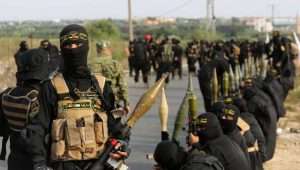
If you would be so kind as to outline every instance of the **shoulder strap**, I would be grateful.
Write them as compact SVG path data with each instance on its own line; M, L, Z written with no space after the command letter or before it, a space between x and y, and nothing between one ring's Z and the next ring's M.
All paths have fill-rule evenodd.
M36 89L32 90L26 94L26 97L32 99L32 100L36 100L39 93L38 90L34 90Z
M104 77L99 74L98 73L96 77L96 74L95 74L91 76L91 81L92 79L93 84L95 87L100 99L104 105L105 108L108 108L109 105L106 102L104 98L104 92L103 94L105 82L105 77Z
M51 79L52 84L56 90L58 94L69 94L69 89L62 74L60 73L59 73L55 75L53 79Z
M95 73L94 75L97 81L97 83L99 86L101 90L102 93L104 90L105 83L106 79L105 77L98 73Z
M7 95L10 95L11 93L15 88L9 88L7 89L3 92L3 93Z

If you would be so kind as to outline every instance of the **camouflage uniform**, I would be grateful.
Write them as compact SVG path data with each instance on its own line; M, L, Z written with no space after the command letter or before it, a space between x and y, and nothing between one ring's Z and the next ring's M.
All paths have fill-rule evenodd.
M113 94L114 93L117 106L121 106L121 101L123 101L123 106L127 106L129 105L128 98L128 89L126 81L124 79L124 75L122 66L115 60L113 60L111 56L101 56L96 64L91 65L91 70L95 73L100 73L105 77L111 82L111 86L113 90Z

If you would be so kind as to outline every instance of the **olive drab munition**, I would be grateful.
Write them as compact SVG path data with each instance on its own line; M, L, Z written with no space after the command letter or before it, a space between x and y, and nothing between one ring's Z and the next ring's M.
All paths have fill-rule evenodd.
M233 94L237 91L236 84L236 79L235 81L236 77L237 76L235 76L231 65L230 64L229 71L229 82L230 86L229 84L230 88L229 93L232 94Z
M241 80L240 73L240 66L237 64L235 67L235 71L234 69L235 73L234 76L235 74L235 86L238 93L239 93L240 87L240 78Z
M218 83L217 72L215 68L213 70L213 77L211 82L212 98L212 104L217 102L218 101L219 91L219 87Z
M189 117L189 121L191 121L196 118L197 114L197 109L198 111L197 107L198 103L197 101L197 97L194 92L193 85L192 78L191 74L189 74L189 78L188 85L187 96L190 98L188 99L189 105L189 111L188 113Z
M182 129L184 127L185 121L188 115L188 119L190 120L194 118L197 112L197 98L195 94L194 93L192 85L192 79L191 74L189 74L189 78L188 87L186 91L186 93L182 101L175 119L174 128L172 136L172 140L177 141L178 141L179 136Z
M225 97L229 97L229 74L225 71L223 75L223 96Z

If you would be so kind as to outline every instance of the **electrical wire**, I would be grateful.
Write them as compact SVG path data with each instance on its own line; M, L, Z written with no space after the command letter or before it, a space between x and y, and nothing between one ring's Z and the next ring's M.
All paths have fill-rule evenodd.
M194 0L187 0L185 1L181 4L165 12L160 15L159 16L159 17L163 17L178 10L183 8L189 4L189 3L193 1Z

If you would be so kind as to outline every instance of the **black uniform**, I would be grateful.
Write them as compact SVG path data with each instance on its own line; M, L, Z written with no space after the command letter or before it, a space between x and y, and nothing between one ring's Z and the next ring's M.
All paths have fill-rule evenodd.
M69 25L64 28L60 34L61 40L60 39L62 55L65 61L64 65L64 69L62 73L64 77L66 83L70 92L69 97L75 100L79 98L74 91L76 89L83 92L89 89L95 89L100 99L103 104L103 108L106 113L112 113L110 112L114 107L114 98L112 90L108 82L104 86L103 93L97 86L96 79L91 74L87 66L87 56L89 47L88 42L86 30L82 27L78 25ZM53 163L52 166L55 170L82 170L86 168L95 162L95 160L83 160L81 161L58 161ZM48 97L45 101L49 107L48 108L49 112L54 115L53 119L55 119L58 113L57 106L58 100L63 96L58 96L52 84L48 89ZM121 119L115 119L112 114L107 114L108 118L108 129L109 133L113 133L116 125ZM66 48L68 44L81 44L81 46L74 48ZM72 37L73 34L86 35L82 37Z
M1 153L0 156L0 160L5 160L6 158L7 153L6 148L7 143L9 138L9 129L7 125L7 123L3 115L0 115L0 136L4 137L2 139Z
M130 41L129 43L128 52L129 50L128 63L129 70L129 74L131 77L134 69L134 62L133 64L134 60L133 62L134 56L134 47L135 41Z
M196 145L189 151L186 157L185 162L183 166L181 166L181 170L224 170L224 168L221 162L215 157L208 154L201 150L200 151L201 146L200 145Z
M293 59L289 56L290 55L285 53L285 56L282 62L282 64L280 72L280 79L279 77L280 82L283 87L284 91L284 98L285 100L287 96L289 91L294 88L295 82L296 73L296 69L295 65L292 60Z
M157 72L156 81L157 81L161 78L163 74L167 73L171 73L173 68L172 65L173 60L174 56L173 46L169 39L167 39L163 41L160 46L157 53L158 64L158 68ZM170 82L169 81L169 75L166 79L166 83Z
M238 145L225 135L223 134L218 118L214 114L210 113L206 113L201 115L197 119L200 123L198 133L199 139L200 137L201 150L204 150L205 152L214 156L221 162L226 170L251 170L247 159L245 155Z
M153 40L152 38L151 40L147 41L146 40L146 45L147 53L149 60L154 71L158 70L157 69L156 52L157 54L157 45ZM150 70L151 72L151 68L150 66Z
M285 116L286 112L284 105L285 96L284 92L284 88L283 87L280 83L279 80L269 75L265 80L264 87L263 86L263 91L269 95L272 100L273 103L276 109L278 115L278 119Z
M198 60L200 53L199 55L198 47L196 43L197 42L193 42L189 44L188 45L188 46L186 50L186 58L187 56L188 67L189 73L196 73L196 63Z
M249 152L250 163L253 170L261 170L263 169L263 165L262 158L265 157L265 140L264 135L257 121L254 116L250 113L248 111L247 105L245 100L241 98L236 98L233 103L236 106L240 109L241 115L240 115L243 120L250 126L250 130L246 132L245 132L244 136L246 140L248 148L249 148L248 152Z
M55 71L57 71L63 68L63 61L59 51L57 47L49 42L49 40L45 40L41 41L41 48L48 52L48 60L49 64L48 65L48 69L50 74Z
M163 170L224 170L222 165L220 161L215 157L207 154L203 151L199 149L199 144L195 144L189 152L185 152L183 148L179 147L176 143L169 141L164 141L160 143L159 143L156 148L154 154L155 161L157 162L159 167Z
M140 70L142 73L143 81L144 83L148 83L148 77L151 67L149 59L147 55L147 50L145 45L143 41L141 40L139 40L135 43L134 48L133 65L134 66L135 74L135 79L134 77L135 82L138 82L139 80Z
M277 113L272 101L269 96L262 91L258 88L254 86L250 86L252 87L246 87L243 91L243 96L244 98L247 102L247 106L249 110L249 112L253 114L258 122L264 134L266 143L266 155L263 159L263 161L267 161L271 159L273 157L275 149L276 144L276 140L277 118Z
M173 40L174 47L173 48L174 54L173 63L172 76L174 79L175 75L175 72L178 71L178 75L181 80L182 76L182 62L183 48L179 45L180 41L175 39L176 40Z
M225 71L229 72L229 63L222 57L220 57L213 60L202 66L198 72L198 78L201 91L203 95L206 111L210 111L212 102L212 94L211 83L213 75L213 70L215 67L217 72L218 78L218 82L222 82L222 76Z
M26 41L21 41L19 46L21 47L19 49L14 56L15 62L17 66L19 66L21 62L20 60L20 56L25 52L28 51L28 46ZM17 85L20 81L18 77L18 75L16 75L17 83Z
M246 158L249 160L248 148L246 142L245 138L241 135L240 131L237 126L237 122L238 118L240 115L239 111L235 106L231 105L223 105L223 109L222 107L212 110L219 110L220 112L215 113L217 116L219 120L224 133L227 136L237 144L239 145L242 150L245 154Z
M20 81L18 86L13 88L9 88L1 94L1 104L0 117L4 117L10 130L9 132L10 138L10 148L11 152L8 159L8 170L31 170L41 168L47 169L46 165L48 157L47 137L45 136L49 133L49 129L51 116L49 112L47 112L45 103L43 103L45 97L43 92L44 87L49 85L48 81L40 82L46 79L48 75L47 62L48 64L46 52L40 49L32 49L20 56L20 65L18 65L18 70L17 74Z

